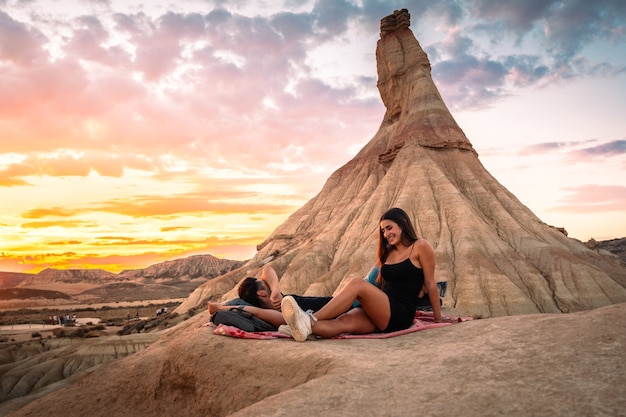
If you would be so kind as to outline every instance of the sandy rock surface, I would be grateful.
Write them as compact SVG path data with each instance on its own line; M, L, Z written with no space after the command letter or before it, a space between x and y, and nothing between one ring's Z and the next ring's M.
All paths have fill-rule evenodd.
M419 414L433 416L529 416L619 416L626 408L626 334L623 330L626 304L617 304L586 312L567 314L524 315L477 320L382 340L321 340L298 343L291 340L246 340L214 335L211 328L202 326L208 319L208 313L203 313L164 333L159 340L144 350L76 378L72 384L25 406L10 416L99 416L122 415L147 416L179 415L192 416L320 416L403 416Z

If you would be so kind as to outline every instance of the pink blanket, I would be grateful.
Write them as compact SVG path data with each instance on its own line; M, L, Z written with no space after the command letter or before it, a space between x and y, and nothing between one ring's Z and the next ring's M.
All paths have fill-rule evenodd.
M340 334L333 339L346 339L361 338L380 339L389 338L405 334L428 329L443 327L456 323L464 322L473 319L470 317L451 317L455 322L449 322L435 323L432 312L417 311L415 319L411 327L399 331L387 333L374 333L361 335L349 334ZM247 332L233 326L218 324L214 330L214 334L247 339L266 339L291 338L277 331L267 332Z

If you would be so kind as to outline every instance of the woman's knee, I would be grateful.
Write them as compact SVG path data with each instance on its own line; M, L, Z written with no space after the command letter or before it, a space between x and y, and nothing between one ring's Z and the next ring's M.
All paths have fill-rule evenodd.
M367 282L361 278L351 278L347 285L356 288L360 288L364 285L362 284L368 284L368 282Z

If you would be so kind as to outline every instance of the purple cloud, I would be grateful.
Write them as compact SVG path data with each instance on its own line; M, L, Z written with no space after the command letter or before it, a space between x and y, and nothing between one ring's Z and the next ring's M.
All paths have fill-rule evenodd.
M626 140L617 140L595 146L588 147L570 152L571 156L577 159L585 159L599 157L608 157L622 155L626 154Z
M527 146L519 151L519 155L523 156L532 155L542 155L551 152L557 151L562 153L572 160L584 160L596 157L611 157L626 154L626 140L616 140L604 143L597 144L598 140L590 140L582 142L549 142L539 143ZM590 146L587 144L593 144Z
M29 28L24 24L14 19L5 12L0 11L0 61L9 61L21 66L30 66L45 59L46 55L42 46L46 41L46 37L39 31L33 28Z

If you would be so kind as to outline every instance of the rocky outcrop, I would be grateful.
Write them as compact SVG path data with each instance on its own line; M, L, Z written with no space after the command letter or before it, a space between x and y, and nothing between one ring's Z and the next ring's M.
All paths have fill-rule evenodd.
M618 238L599 242L594 239L590 239L590 240L584 244L591 249L596 251L602 254L608 255L612 254L618 257L626 267L626 238Z
M407 9L400 9L402 10L397 10L391 15L385 17L381 19L380 28L380 32L381 36L401 30L408 29L410 25L410 15Z
M330 295L348 279L364 276L374 262L380 215L392 206L401 207L410 214L420 234L435 246L437 259L436 280L448 281L448 292L443 305L458 308L477 317L491 317L531 313L574 312L626 301L626 269L616 258L596 252L540 220L484 168L470 142L451 115L432 80L428 58L407 24L408 13L404 9L381 21L381 36L376 49L379 92L387 109L378 132L354 158L330 176L320 193L293 214L258 246L258 253L241 268L203 284L179 307L179 311L204 305L205 300L233 297L236 283L245 276L257 273L262 265L270 263L282 277L282 289L286 292L315 295Z

